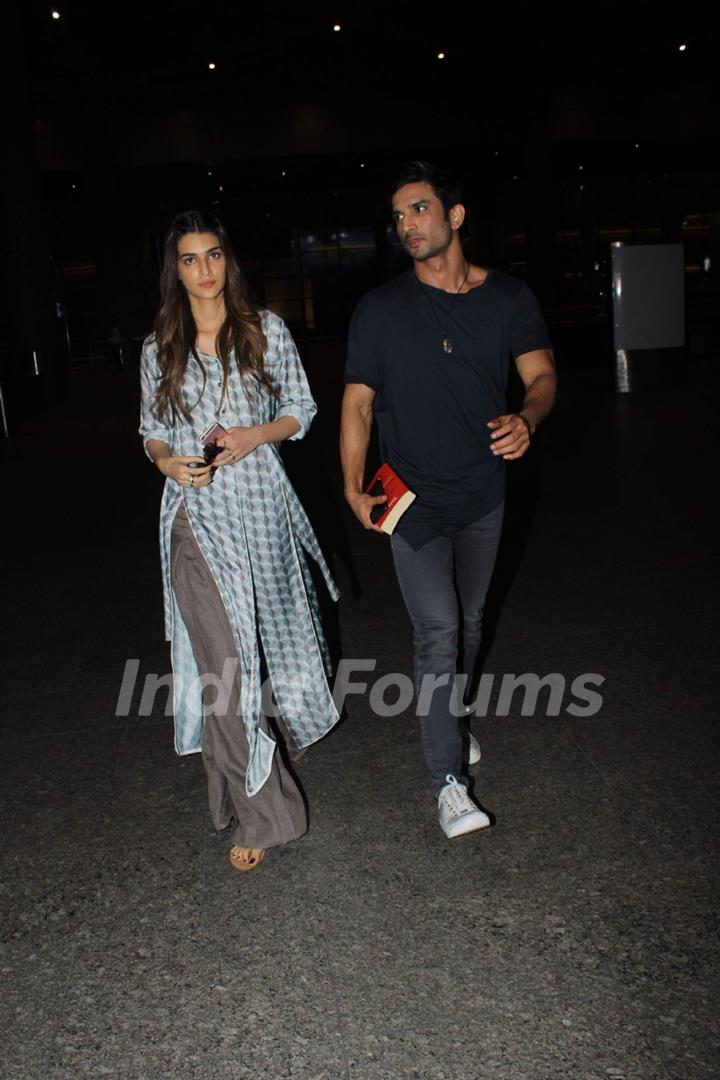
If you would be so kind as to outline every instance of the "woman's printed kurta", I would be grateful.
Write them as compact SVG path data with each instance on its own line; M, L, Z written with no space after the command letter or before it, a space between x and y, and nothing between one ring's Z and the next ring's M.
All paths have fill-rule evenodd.
M338 594L310 524L282 466L277 444L264 444L235 464L218 468L212 484L194 490L167 479L161 505L160 534L167 640L171 641L174 681L175 749L181 755L201 751L203 724L202 686L187 631L176 603L170 580L170 545L172 522L183 499L194 535L215 579L233 630L240 659L242 716L250 749L246 786L249 796L260 790L270 773L275 742L259 725L261 690L259 640L279 711L295 743L302 748L322 737L339 718L328 683L329 659L320 623L317 600L304 553L310 554L318 564L334 599ZM201 455L200 434L216 420L226 428L266 423L283 416L293 416L301 426L294 439L303 437L317 411L295 345L282 319L266 310L260 313L267 341L266 368L280 394L275 399L250 378L243 383L233 363L226 399L222 400L222 369L218 358L189 356L182 396L191 413L190 423L179 417L173 425L159 422L153 411L159 372L153 338L146 339L141 358L141 436L168 442L173 456Z

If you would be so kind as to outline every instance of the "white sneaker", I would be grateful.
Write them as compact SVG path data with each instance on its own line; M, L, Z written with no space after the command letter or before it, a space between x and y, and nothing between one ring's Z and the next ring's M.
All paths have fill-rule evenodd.
M471 766L477 764L481 759L481 748L479 742L471 731L469 733L469 749L468 764Z
M473 801L469 796L466 787L458 782L454 776L449 773L446 777L446 784L440 791L438 797L439 819L440 826L447 837L451 838L488 827L490 823L490 819Z

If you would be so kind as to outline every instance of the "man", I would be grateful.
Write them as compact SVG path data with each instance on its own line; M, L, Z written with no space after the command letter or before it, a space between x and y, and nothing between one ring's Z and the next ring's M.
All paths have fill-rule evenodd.
M392 213L399 239L414 262L413 268L361 299L350 327L341 428L341 451L346 499L364 528L380 531L371 521L371 510L385 497L364 495L365 464L374 415L379 428L381 455L418 496L391 536L393 560L414 633L414 663L423 752L438 803L440 826L449 838L486 827L490 819L468 795L467 764L480 759L479 745L459 719L453 683L459 669L471 676L478 658L483 605L496 558L503 516L506 463L524 456L538 425L552 407L556 388L555 367L544 322L535 298L524 283L500 272L467 263L459 236L465 215L460 185L454 177L424 162L413 162L402 168L392 188ZM511 354L525 387L524 403L517 414L506 413L505 391ZM463 660L459 665L460 630Z

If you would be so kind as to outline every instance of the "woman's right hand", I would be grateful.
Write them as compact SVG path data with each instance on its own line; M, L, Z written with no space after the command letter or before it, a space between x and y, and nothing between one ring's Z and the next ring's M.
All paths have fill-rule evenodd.
M196 456L180 456L178 457L163 457L156 460L156 465L163 475L172 479L181 486L188 487L203 487L212 482L212 467L205 464L204 458Z

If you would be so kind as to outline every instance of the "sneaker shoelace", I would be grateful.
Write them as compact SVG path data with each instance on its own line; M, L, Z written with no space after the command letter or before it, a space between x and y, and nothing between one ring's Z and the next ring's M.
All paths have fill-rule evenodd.
M464 787L453 779L442 793L442 799L449 813L453 817L457 817L470 810L475 809L470 800Z

